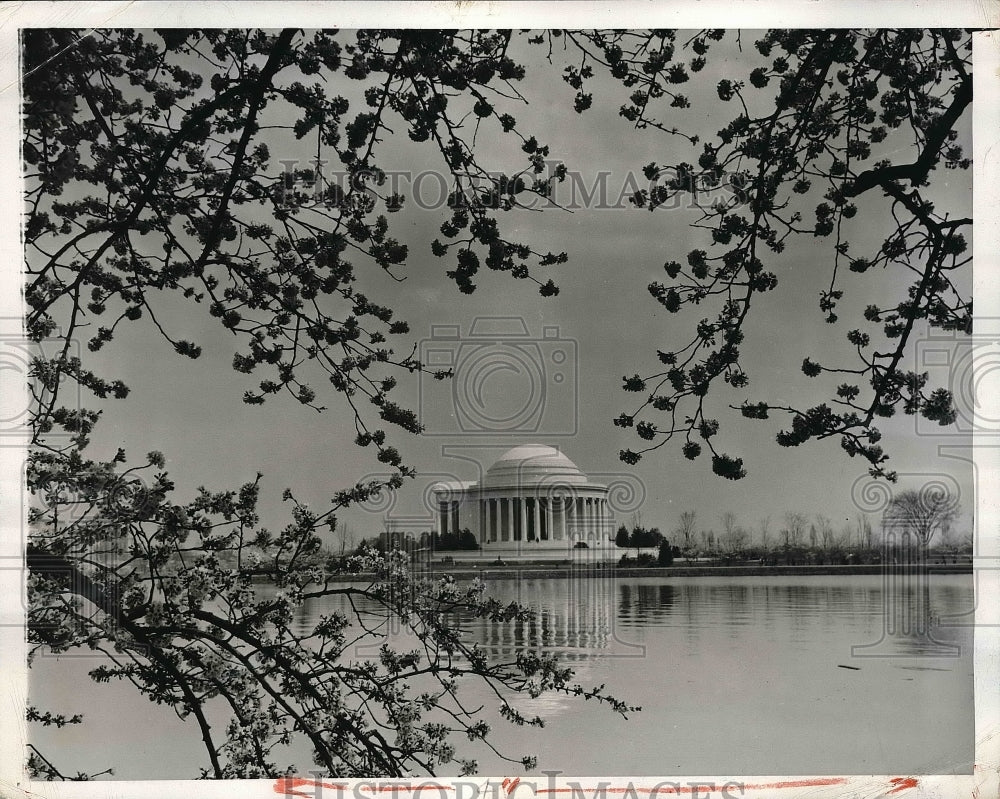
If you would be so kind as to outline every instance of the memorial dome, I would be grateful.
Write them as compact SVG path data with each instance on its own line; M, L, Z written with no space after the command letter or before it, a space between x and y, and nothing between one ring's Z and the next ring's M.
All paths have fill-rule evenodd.
M510 449L492 464L487 471L483 483L484 487L523 486L542 484L587 484L588 478L568 457L555 448L537 444L525 444Z

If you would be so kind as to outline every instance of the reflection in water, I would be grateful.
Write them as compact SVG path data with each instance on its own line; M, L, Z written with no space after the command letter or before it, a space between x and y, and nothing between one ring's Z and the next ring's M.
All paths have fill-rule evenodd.
M470 635L494 658L509 659L525 649L556 650L567 663L587 660L607 649L611 644L614 580L600 576L589 579L497 581L489 585L490 594L514 601L533 609L528 619L500 623L485 619L475 619L466 622L465 626Z
M606 685L608 693L643 709L626 720L595 704L549 692L536 699L515 698L521 710L545 717L545 729L516 728L500 719L495 695L473 680L459 688L468 707L482 707L494 731L491 740L503 753L538 755L540 770L560 770L567 774L775 774L970 773L975 735L971 615L974 604L972 576L933 576L919 597L905 585L890 597L880 576L747 577L738 579L665 577L619 580L606 576L586 579L490 580L487 592L503 602L517 601L534 609L527 620L500 624L459 616L455 621L495 659L511 660L523 648L557 651L583 686ZM64 673L73 663L47 664L43 658L32 670L32 703L66 708L105 722L101 739L72 739L84 765L105 760L105 751L128 751L130 767L117 776L136 778L189 776L191 758L197 758L197 733L190 752L182 747L192 737L151 716L150 704L121 688L119 694L73 690ZM886 612L927 607L932 638L958 646L952 657L930 656L919 624L890 626ZM351 610L341 596L304 604L295 617L300 633L312 628L324 614ZM470 749L469 741L454 741L460 751L478 759L480 774L499 774L509 766L489 751ZM138 730L158 733L145 761L135 743ZM75 731L45 729L32 731L42 745L51 735L55 746ZM379 641L369 641L365 649L350 648L344 658L377 657ZM387 642L406 646L388 624L383 629ZM851 655L854 650L874 646L875 657ZM288 757L308 764L308 751ZM358 603L361 612L378 610Z
M643 654L649 636L659 629L672 629L684 636L686 649L693 654L699 641L721 629L729 640L751 639L755 642L785 637L794 646L810 647L817 634L840 637L850 630L855 656L899 657L956 654L955 647L972 641L970 624L948 623L948 619L968 620L972 602L972 587L935 578L935 585L895 583L878 578L810 577L798 581L779 578L746 578L727 582L725 578L621 579L608 575L577 579L519 579L490 581L487 592L506 602L515 601L531 609L529 618L502 622L456 614L456 623L493 658L506 660L527 649L558 651L566 661L578 662L605 655ZM349 610L333 598L307 601L296 610L295 630L304 634L330 609ZM390 619L378 627L380 608L356 602L369 628L382 629L387 640L395 629Z
M671 611L676 598L677 589L669 583L654 584L632 583L621 583L618 588L618 606L616 610L616 618L623 627L640 627L649 624L663 624Z
M683 629L689 642L696 642L708 631L722 626L731 638L749 636L758 639L777 626L787 630L792 643L808 643L819 631L839 635L846 629L875 625L878 635L869 642L857 641L859 651L867 643L880 643L879 657L957 654L953 647L970 632L957 624L948 625L948 618L962 619L971 607L971 589L954 585L882 585L854 583L839 584L717 583L702 580L670 585L620 584L616 617L622 628L668 624L671 612L677 614L673 624Z

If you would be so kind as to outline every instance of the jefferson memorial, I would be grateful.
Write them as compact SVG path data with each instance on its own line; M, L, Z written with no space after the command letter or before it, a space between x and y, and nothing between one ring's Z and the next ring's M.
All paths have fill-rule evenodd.
M484 554L513 557L564 555L574 549L613 549L614 522L609 511L607 485L592 482L568 457L554 448L537 444L525 444L509 450L488 468L481 481L439 482L432 487L440 532L457 532L467 527L476 537Z

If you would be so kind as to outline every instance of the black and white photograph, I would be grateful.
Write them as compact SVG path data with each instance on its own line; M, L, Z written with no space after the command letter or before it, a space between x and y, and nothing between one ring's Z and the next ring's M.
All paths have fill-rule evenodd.
M785 25L779 13L735 17L727 27L623 27L612 12L533 27L531 14L480 15L371 3L352 17L321 3L260 26L233 3L212 15L178 2L148 18L34 16L8 30L8 158L7 311L0 334L4 508L4 672L11 677L3 757L11 796L72 796L67 781L256 780L272 795L319 797L359 780L437 780L471 799L490 781L498 799L564 791L589 799L597 782L557 789L560 780L627 774L631 792L700 796L930 796L924 778L965 780L932 795L959 796L996 781L995 671L996 635L985 615L994 599L997 520L989 511L996 443L1000 317L988 316L996 278L996 209L982 206L977 158L1000 132L976 122L999 73L996 9L924 26ZM700 786L680 775L717 775Z

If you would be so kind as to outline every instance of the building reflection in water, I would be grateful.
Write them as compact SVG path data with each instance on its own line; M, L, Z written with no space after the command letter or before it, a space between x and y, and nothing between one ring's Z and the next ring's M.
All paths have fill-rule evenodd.
M579 661L608 652L614 642L614 594L615 582L612 577L594 576L592 577L542 580L534 579L491 581L488 591L493 595L511 599L531 609L528 618L503 622L478 619L472 621L470 632L491 657L508 660L524 649L539 649L559 652L564 661Z
M581 661L616 650L625 655L629 649L642 650L641 646L628 639L622 640L615 635L616 590L621 589L613 576L596 575L578 578L544 579L501 579L487 581L487 594L505 603L515 602L528 608L529 612L525 618L502 622L479 618L460 612L454 613L454 622L494 660L507 660L526 650L557 651L564 661ZM366 624L374 628L382 609L357 600L353 608L341 601L331 599L305 602L295 610L293 629L298 634L307 634L322 614L337 609L351 618L355 612L372 615L366 617ZM626 615L633 613L633 604L642 618L652 618L656 614L654 597L672 596L672 586L642 586L642 596L636 601L625 599ZM376 648L399 632L398 626L391 623L379 626L375 641L368 640L364 650Z
M476 620L475 636L491 656L507 658L526 648L539 648L559 651L565 661L582 660L595 656L642 657L645 653L645 628L664 625L673 610L678 594L677 587L664 583L624 583L611 576L595 576L576 579L499 581L490 588L505 597L515 595L516 601L533 609L529 619L504 623Z
M686 651L696 652L700 641L721 631L730 639L787 640L794 645L808 645L817 635L836 638L849 628L857 638L849 643L858 649L878 643L890 657L929 653L925 628L895 629L888 636L883 629L898 608L930 610L933 639L951 644L970 641L972 594L966 586L934 585L931 600L918 601L914 590L890 591L871 578L814 578L791 584L752 578L730 583L704 578L685 580L620 580L612 574L591 573L585 577L556 579L496 579L487 581L487 594L505 603L514 601L530 609L526 618L499 623L459 612L453 621L494 660L510 660L525 650L551 651L570 663L606 656L644 656L646 643L661 635L657 628L672 628ZM352 617L352 609L335 600L303 603L295 612L296 633L306 634L322 615L338 609ZM368 639L355 656L368 657L401 631L391 622L379 627L376 640ZM382 609L358 603L356 610L378 613ZM366 618L370 626L377 620L375 615Z

